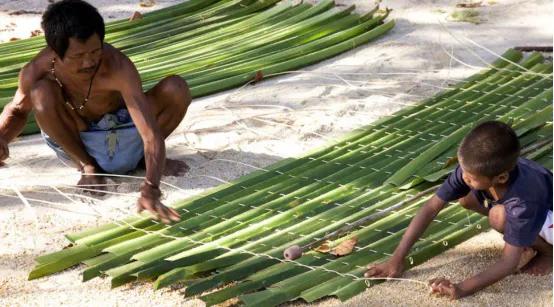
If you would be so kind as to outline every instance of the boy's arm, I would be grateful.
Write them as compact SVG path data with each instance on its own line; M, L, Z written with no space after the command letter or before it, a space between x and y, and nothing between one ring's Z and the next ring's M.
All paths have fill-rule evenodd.
M449 280L441 278L432 280L430 282L432 292L449 296L454 299L470 295L510 275L516 271L518 265L524 248L505 243L502 256L496 263L484 271L472 277L457 284L452 284Z
M404 261L411 248L423 233L431 222L442 209L446 203L435 194L432 198L427 201L410 223L399 244L395 250L391 258L386 262L375 265L368 266L368 270L365 275L367 277L396 277L401 275L403 271Z

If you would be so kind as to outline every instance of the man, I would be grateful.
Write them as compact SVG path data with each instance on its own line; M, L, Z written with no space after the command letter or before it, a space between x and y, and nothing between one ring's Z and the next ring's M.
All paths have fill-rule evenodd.
M180 220L177 211L164 206L160 201L160 180L165 167L165 175L177 175L187 170L186 163L179 161L166 160L164 139L176 128L183 118L191 101L190 92L186 83L181 77L168 76L146 93L142 92L141 80L134 64L121 52L103 41L105 31L103 19L94 7L82 0L63 0L49 6L42 18L42 25L48 46L20 71L18 89L11 103L6 106L0 116L0 164L9 156L8 143L21 133L30 112L34 111L35 117L46 142L64 163L78 168L83 173L77 185L101 186L105 179L94 174L105 172L123 174L135 169L143 160L146 168L146 178L140 188L141 194L137 203L139 212L143 210L151 211L165 223Z

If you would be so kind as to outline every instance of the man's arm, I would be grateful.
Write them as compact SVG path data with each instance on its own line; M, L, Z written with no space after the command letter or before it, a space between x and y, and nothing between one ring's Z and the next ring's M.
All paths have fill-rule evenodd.
M436 216L442 209L446 203L435 194L432 198L427 201L410 223L399 244L395 250L391 258L386 262L375 265L368 266L368 270L365 275L367 277L398 277L403 273L404 260L411 248Z
M457 284L452 284L449 280L442 278L435 279L430 281L430 284L432 292L449 296L454 299L470 295L514 273L516 270L523 252L523 247L520 247L505 243L502 256L499 260L490 267L477 275Z
M21 133L26 123L28 115L30 114L32 107L29 96L24 93L21 87L18 88L12 101L5 106L0 116L0 135L6 142L10 142Z
M0 148L0 161L6 160L9 154L7 146L11 141L21 133L25 125L28 116L32 109L32 105L29 97L29 93L33 83L32 64L28 64L19 72L19 85L13 100L5 106L0 116L0 144L5 145Z
M117 71L116 79L124 101L136 127L144 143L144 147L146 170L146 177L145 181L141 187L141 196L138 201L138 208L140 212L145 209L152 212L161 218L164 223L169 223L170 219L175 221L179 221L179 215L175 210L165 207L159 200L161 194L159 187L162 173L165 166L165 143L159 127L154 115L153 109L142 90L142 85L139 74L134 65L129 59L123 58L121 69Z
M29 95L33 82L32 69L29 64L23 68L19 74L19 86L11 102L6 105L0 116L0 137L9 143L22 132L28 117L33 108Z
M165 164L165 144L153 113L153 109L142 90L141 80L137 70L130 60L125 59L123 66L119 73L118 80L120 90L130 115L143 141L144 146L146 169L146 179L148 183L158 187Z

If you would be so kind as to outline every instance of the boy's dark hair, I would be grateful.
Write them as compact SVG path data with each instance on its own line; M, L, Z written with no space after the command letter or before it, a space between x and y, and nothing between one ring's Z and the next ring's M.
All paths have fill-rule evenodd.
M458 156L465 169L474 174L484 176L491 178L504 172L512 170L515 166L520 153L520 146L519 141L515 132L509 125L498 121L488 121L478 125L465 136L458 150Z
M58 56L63 59L68 48L69 44L69 38L73 37L83 41L88 40L95 32L103 43L105 32L105 28L103 19L95 7L84 1L80 0L62 0L62 1L51 4L43 15L41 24L45 34L45 38L48 46L54 50Z

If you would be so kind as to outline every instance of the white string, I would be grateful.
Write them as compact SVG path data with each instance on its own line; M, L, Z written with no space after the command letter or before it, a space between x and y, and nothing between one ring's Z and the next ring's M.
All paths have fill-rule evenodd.
M532 74L541 76L545 76L545 74L533 72L517 63L514 62L504 57L493 52L489 49L485 47L478 44L466 37L462 36L462 38L477 46L493 55L494 55L498 58L502 59L513 65L522 69L524 74ZM457 41L460 42L463 47L477 58L487 66L485 67L492 67L492 65L490 64L470 48L469 48L455 35L449 29L440 19L437 19L442 28L453 38ZM504 69L497 69L504 71L511 71ZM550 75L549 79L553 78ZM512 71L515 72L520 72L518 71Z

